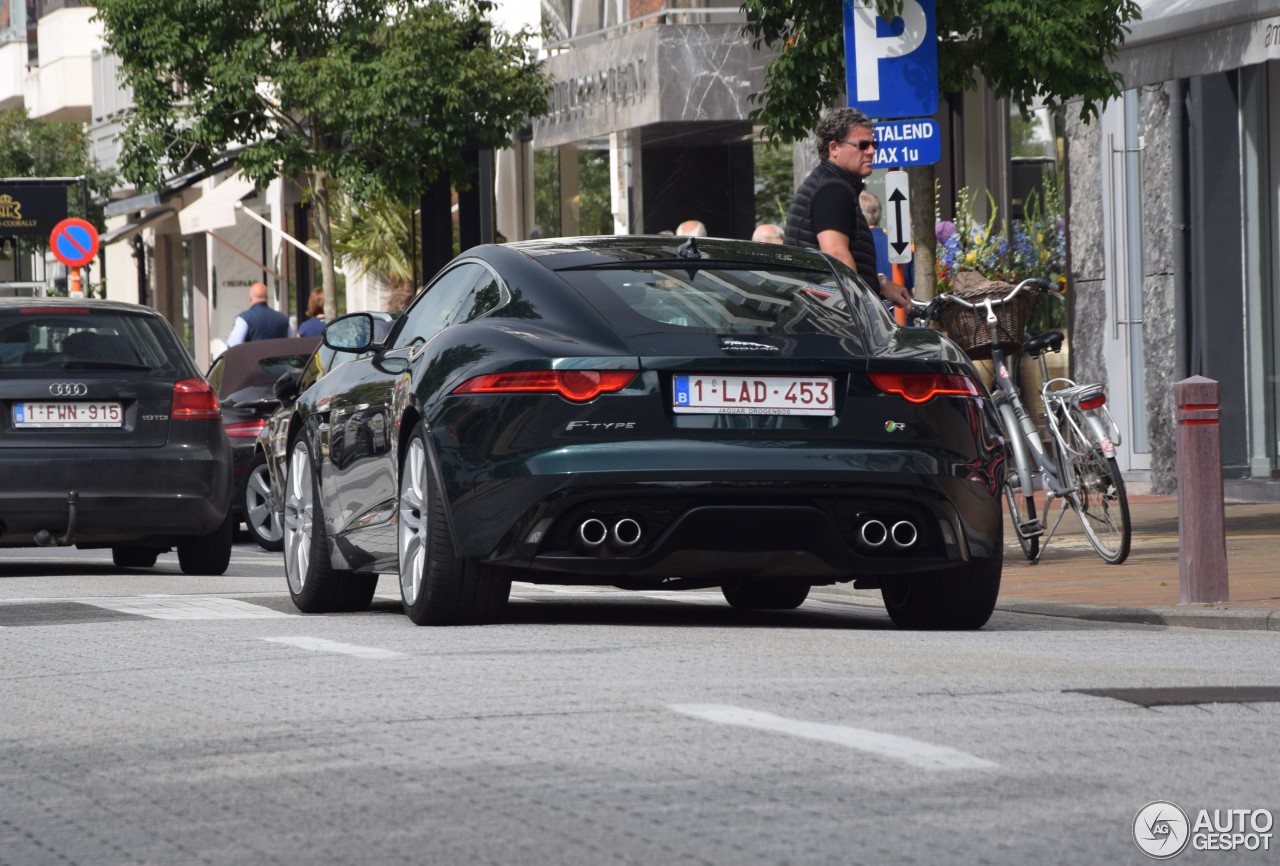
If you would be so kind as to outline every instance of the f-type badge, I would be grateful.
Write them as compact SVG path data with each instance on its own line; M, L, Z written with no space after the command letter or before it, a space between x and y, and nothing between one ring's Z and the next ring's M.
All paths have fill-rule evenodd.
M721 342L722 349L729 350L762 351L771 351L775 352L779 351L779 347L771 345L756 342L727 339L722 339Z

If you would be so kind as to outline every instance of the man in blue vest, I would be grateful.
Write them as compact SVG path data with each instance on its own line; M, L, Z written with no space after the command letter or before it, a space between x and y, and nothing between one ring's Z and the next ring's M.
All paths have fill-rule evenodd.
M801 185L789 210L785 235L786 244L820 250L855 270L887 300L900 307L910 308L910 296L905 287L878 277L874 242L859 202L865 179L872 173L877 145L871 119L860 110L841 107L825 114L814 133L820 162Z
M249 294L250 307L238 315L227 341L228 348L250 341L287 337L289 333L289 320L284 314L272 309L267 305L268 289L264 283L256 282L250 287Z

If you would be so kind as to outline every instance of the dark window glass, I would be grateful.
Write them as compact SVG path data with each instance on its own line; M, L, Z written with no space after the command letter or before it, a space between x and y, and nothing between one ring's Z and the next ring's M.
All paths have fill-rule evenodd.
M136 367L160 371L179 371L183 365L174 355L185 352L164 329L163 323L148 315L137 315L115 310L96 310L76 311L32 307L0 310L0 371L29 375L38 368L50 370Z
M850 312L843 290L829 271L700 268L694 267L647 269L597 269L559 272L624 333L638 333L645 329L709 331L724 334L765 334L804 333L849 334L858 332L857 320Z
M466 263L448 271L431 284L398 321L389 348L396 349L428 341L453 321L461 306L468 298L477 281L488 273L482 266L472 263Z

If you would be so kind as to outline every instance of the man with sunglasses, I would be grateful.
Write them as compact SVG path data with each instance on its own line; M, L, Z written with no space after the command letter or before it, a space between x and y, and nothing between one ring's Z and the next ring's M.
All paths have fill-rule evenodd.
M881 295L899 307L910 308L910 295L905 287L877 277L874 241L860 206L859 196L864 187L864 179L872 173L877 146L871 119L860 110L840 107L825 114L814 133L820 162L799 187L788 214L785 236L786 244L821 250L852 268L872 285L878 285Z

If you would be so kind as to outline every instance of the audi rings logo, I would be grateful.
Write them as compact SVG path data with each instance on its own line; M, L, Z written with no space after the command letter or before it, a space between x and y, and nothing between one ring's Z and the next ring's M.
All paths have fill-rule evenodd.
M52 396L61 397L73 397L86 395L88 390L84 383L54 383L49 386L49 392Z
M1133 837L1139 848L1149 857L1162 860L1172 858L1183 851L1190 838L1190 823L1186 814L1179 806L1167 801L1155 801L1144 806L1135 816L1133 824Z

